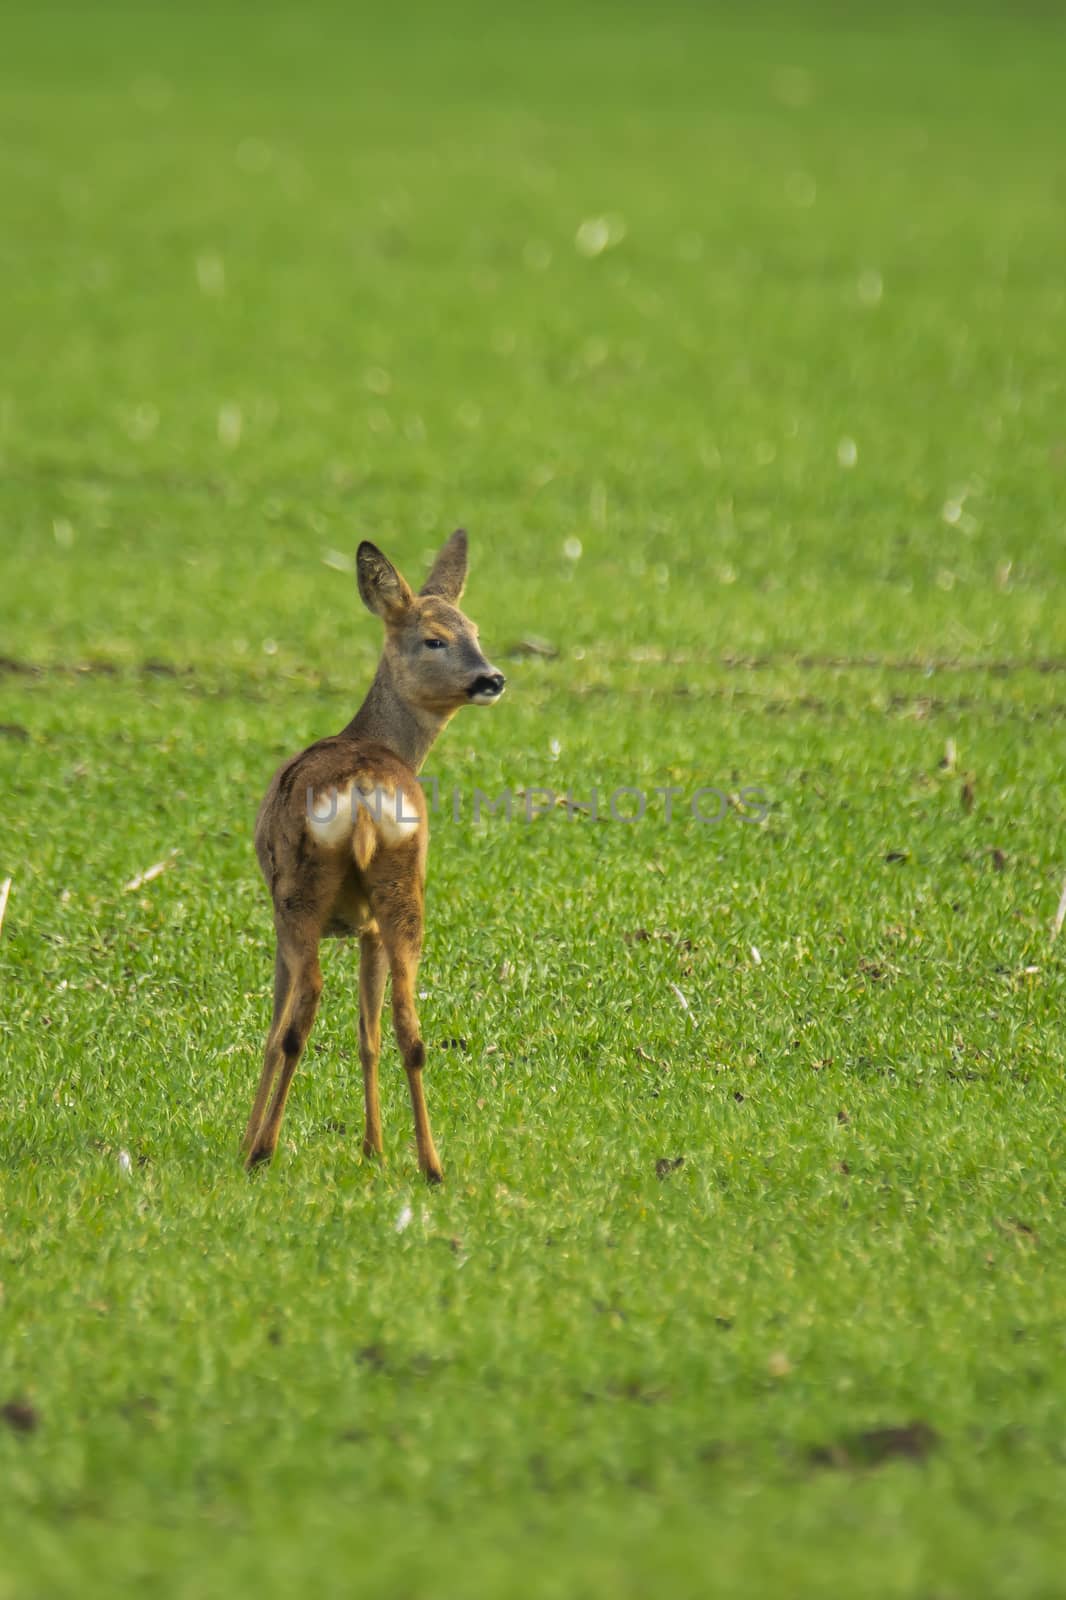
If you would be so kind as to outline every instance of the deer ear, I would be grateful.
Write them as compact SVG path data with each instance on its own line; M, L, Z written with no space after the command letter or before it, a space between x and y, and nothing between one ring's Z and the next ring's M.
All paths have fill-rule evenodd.
M413 594L403 577L378 548L369 541L363 541L357 549L357 575L360 595L369 610L387 622L397 621L413 601Z
M457 604L464 590L467 573L467 536L465 530L459 528L449 538L438 553L431 570L420 591L421 596L439 596L451 604Z

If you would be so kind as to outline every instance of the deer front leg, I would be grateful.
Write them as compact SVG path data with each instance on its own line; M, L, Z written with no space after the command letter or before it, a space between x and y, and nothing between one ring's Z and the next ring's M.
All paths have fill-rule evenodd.
M400 916L379 915L379 922L389 961L392 984L392 1010L394 1030L407 1077L413 1113L419 1167L429 1183L442 1182L443 1172L433 1139L423 1088L422 1075L425 1062L425 1052L415 1002L415 989L421 946L421 917L409 903Z
M415 988L423 935L423 881L425 832L420 839L376 857L370 869L370 898L389 963L392 986L392 1010L394 1030L408 1080L413 1113L419 1165L428 1182L441 1182L443 1173L433 1139L422 1084L425 1051L415 1004Z
M363 1075L365 1110L365 1129L362 1152L368 1157L382 1154L383 1148L379 1097L378 1072L381 1038L381 1016L388 963L381 937L375 932L362 935L360 942L359 986L360 990L359 1052Z
M418 953L402 950L391 955L393 1024L407 1076L413 1113L419 1165L428 1183L440 1183L443 1178L443 1171L434 1143L423 1089L422 1076L426 1053L414 1001L415 982L417 975Z

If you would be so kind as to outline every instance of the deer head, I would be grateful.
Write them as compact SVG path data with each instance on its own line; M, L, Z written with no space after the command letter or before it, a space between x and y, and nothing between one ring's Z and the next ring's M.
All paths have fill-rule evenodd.
M481 649L476 625L458 608L467 574L467 537L460 528L443 545L421 590L416 595L396 568L372 542L361 542L357 555L358 591L369 610L383 620L386 632L384 655L395 692L412 707L445 718L465 705L491 705L499 699L505 686L505 676L487 661Z

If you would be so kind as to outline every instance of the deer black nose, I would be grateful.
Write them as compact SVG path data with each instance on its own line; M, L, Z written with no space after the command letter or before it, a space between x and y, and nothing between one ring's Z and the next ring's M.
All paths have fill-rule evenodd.
M470 699L483 703L498 698L505 686L505 676L499 672L491 672L478 675L470 686L468 692Z

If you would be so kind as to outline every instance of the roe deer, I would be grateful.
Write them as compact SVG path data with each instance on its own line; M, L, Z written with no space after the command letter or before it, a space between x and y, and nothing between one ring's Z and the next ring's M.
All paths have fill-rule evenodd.
M255 833L257 859L272 896L277 939L273 1014L261 1077L242 1145L250 1168L274 1156L289 1088L316 1014L322 987L318 950L322 937L359 937L359 1045L365 1100L364 1154L382 1154L378 1082L380 1023L386 974L391 974L393 1024L410 1089L419 1165L427 1181L439 1182L443 1174L432 1136L422 1085L425 1050L415 1006L415 987L423 933L424 884L428 833L425 798L416 775L439 732L462 705L492 705L504 691L505 677L483 657L475 625L457 608L467 573L467 535L460 529L446 541L417 597L390 561L370 542L360 544L357 556L358 587L364 604L386 624L384 648L373 682L360 709L340 734L320 740L278 768L259 810Z

